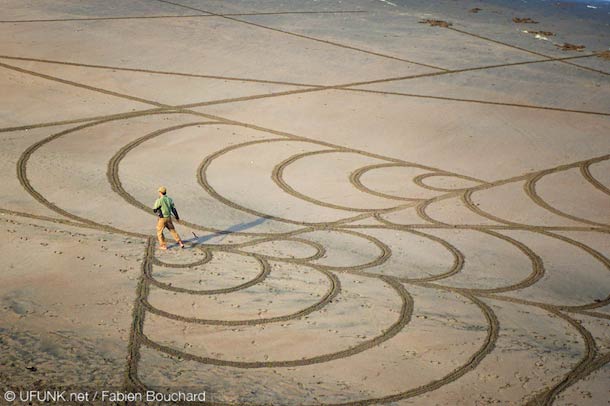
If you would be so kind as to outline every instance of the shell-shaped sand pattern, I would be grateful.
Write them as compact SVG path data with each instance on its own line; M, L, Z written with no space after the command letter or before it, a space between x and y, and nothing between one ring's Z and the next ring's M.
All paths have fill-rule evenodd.
M570 315L575 312L608 319L602 308L610 305L610 263L602 246L586 243L608 235L607 216L583 203L590 192L597 200L610 198L601 169L608 161L609 156L537 172L511 181L492 182L351 149L214 120L197 118L181 112L154 112L96 122L53 134L26 149L18 163L18 177L29 193L54 212L94 228L147 239L135 308L129 354L127 386L133 390L160 389L178 381L183 388L206 383L217 404L259 404L293 396L302 404L376 404L416 397L446 396L453 381L471 381L477 370L487 370L514 345L518 362L533 363L549 349L544 342L527 347L527 337L537 339L537 327L545 322L556 335L557 354L546 361L557 365L555 379L527 371L501 376L506 385L527 376L535 386L527 389L545 404L566 388L599 370L609 358L597 348L594 337ZM186 221L179 221L182 232L199 234L183 252L158 253L154 238L143 234L144 225L152 220L145 197L155 185L142 174L148 170L164 183L174 181ZM151 166L144 158L163 151L169 141L175 146L170 154L181 157L191 176L180 176L171 165ZM60 192L47 189L42 181L44 164L61 152L70 164L51 168L53 175L65 179ZM91 199L103 192L117 195L110 208L83 204L61 197L72 189ZM239 226L208 221L207 213L225 209ZM554 186L565 177L580 177L579 189L566 193ZM93 138L105 146L84 154L70 154L76 145L90 143ZM336 186L337 195L318 195L317 181ZM593 280L579 280L578 266L596 268ZM535 314L536 321L516 322L514 310ZM131 214L118 224L107 213L118 208ZM502 203L507 201L519 208L514 216ZM124 145L121 149L111 147L119 138ZM225 396L220 388L232 388Z

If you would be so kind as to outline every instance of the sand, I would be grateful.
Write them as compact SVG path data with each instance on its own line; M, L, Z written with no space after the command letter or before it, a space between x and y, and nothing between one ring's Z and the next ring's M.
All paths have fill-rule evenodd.
M610 399L610 84L608 5L601 3L470 1L210 1L206 0L43 2L9 0L0 11L0 141L0 167L4 176L0 198L0 250L4 260L0 280L0 379L3 402L8 391L60 390L91 395L75 404L119 404L111 400L91 400L94 393L206 393L206 403L240 405L367 405L531 404L603 405ZM176 226L187 246L182 251L170 240L168 252L159 250L151 207L160 184L166 186L180 213Z

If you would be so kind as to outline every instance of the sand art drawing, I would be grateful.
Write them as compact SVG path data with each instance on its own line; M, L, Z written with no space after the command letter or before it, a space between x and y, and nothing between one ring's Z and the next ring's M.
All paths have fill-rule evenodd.
M3 208L3 213L96 230L145 241L128 342L125 390L164 389L177 382L186 387L216 384L210 391L210 404L269 404L285 398L296 404L355 405L392 403L451 390L451 384L472 378L474 372L491 373L495 362L511 362L512 351L519 354L505 376L518 376L517 369L546 371L523 384L524 397L530 404L551 405L558 395L610 365L610 350L598 344L594 323L610 321L610 260L600 248L609 237L610 154L601 150L598 156L492 181L428 165L425 158L412 162L211 114L198 108L237 102L328 91L362 94L383 94L605 117L609 112L453 97L367 89L360 86L409 79L404 76L331 85L210 76L206 79L299 86L289 90L195 103L170 104L102 88L10 63L28 61L46 65L186 77L206 77L196 74L97 65L5 55L0 57L1 68L151 106L131 112L6 128L2 132L48 128L48 135L25 148L17 162L16 175L24 190L57 217L42 216ZM184 252L160 252L145 225L154 223L145 187L157 187L156 178L137 185L150 167L142 156L163 153L167 145L180 142L186 136L191 147L179 144L175 157L186 168L173 195L181 210L180 233L193 236ZM114 196L109 207L82 207L44 186L40 164L68 146L94 144L113 133L113 143L100 144L83 171L64 178L62 190ZM151 18L220 18L381 58L404 59L242 20L244 13L219 14L184 5L199 15ZM201 197L232 213L245 213L254 224L267 224L266 232L252 226L212 227L196 206ZM594 52L557 58L526 50L540 59L496 65L492 67L556 62L607 76L603 71L577 64L580 58L596 57ZM485 66L457 69L404 60L432 71L411 76L433 78L489 68ZM538 344L526 343L520 323L551 326L556 336L540 336ZM446 29L498 45L499 41L459 29L444 20L425 20L431 30ZM594 279L578 280L580 263L596 270ZM439 363L433 373L415 374L423 363ZM127 210L130 219L110 218L106 211ZM49 168L47 176L66 176L68 168ZM243 195L250 188L260 197L253 205ZM440 365L435 350L453 361ZM576 286L546 295L560 284ZM320 193L323 184L332 185L333 193ZM561 183L568 179L578 187L564 189ZM424 246L432 255L417 254ZM531 19L519 18L519 23L535 23ZM525 358L517 349L532 352ZM236 394L218 393L220 387Z

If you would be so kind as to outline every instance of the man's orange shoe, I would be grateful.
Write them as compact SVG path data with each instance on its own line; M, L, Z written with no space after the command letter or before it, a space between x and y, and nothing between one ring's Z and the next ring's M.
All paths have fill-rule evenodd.
M167 246L165 245L161 245L160 244L159 249L163 250L167 250Z
M184 246L183 242L179 242L180 248L184 249L185 245Z

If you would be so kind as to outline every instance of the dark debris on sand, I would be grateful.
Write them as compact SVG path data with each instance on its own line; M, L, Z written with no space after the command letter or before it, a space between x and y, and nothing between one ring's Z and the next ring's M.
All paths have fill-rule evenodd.
M471 13L477 13L483 9L476 7L471 9L468 11Z
M606 50L608 51L604 51L596 53L597 57L610 61L610 51Z
M525 18L513 17L512 21L515 23L524 24L538 24L538 22L532 19L527 17Z
M563 43L565 44L556 44L554 45L564 51L581 51L586 48L585 47L584 45L578 45L567 43Z
M529 34L536 35L550 36L554 36L554 34L553 32L545 31L528 31Z
M426 24L428 24L433 27L440 27L447 28L453 25L451 24L453 23L446 22L448 21L429 19L424 19L426 20L419 21L419 23Z

